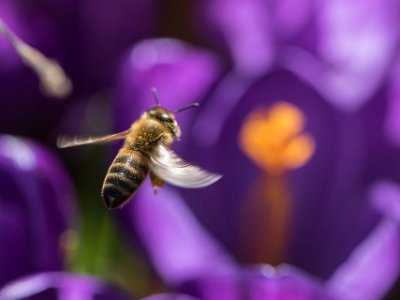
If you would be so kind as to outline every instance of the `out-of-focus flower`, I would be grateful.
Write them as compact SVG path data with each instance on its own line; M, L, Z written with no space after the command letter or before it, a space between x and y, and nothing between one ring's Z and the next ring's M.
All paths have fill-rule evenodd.
M366 112L349 115L333 108L308 84L287 71L274 71L254 79L245 78L234 71L219 80L217 86L203 85L203 89L212 88L190 125L184 118L183 136L178 149L183 157L209 169L224 173L223 179L212 186L199 190L179 190L201 223L195 222L179 196L169 191L170 187L159 192L155 200L149 185L144 185L124 212L124 223L130 233L134 228L142 240L158 272L169 285L180 288L201 299L209 299L201 283L221 280L234 289L233 295L240 294L238 286L251 290L252 283L240 263L273 263L276 267L274 275L262 280L268 286L281 278L281 263L290 263L306 271L299 281L312 282L318 292L306 292L304 299L321 291L322 299L340 297L349 291L340 284L331 289L323 284L331 278L346 278L350 273L337 273L356 259L366 260L372 254L368 251L354 250L361 242L379 244L385 235L374 234L368 235L379 219L376 213L367 203L368 186L386 174L377 169L364 174L363 166L372 160L366 148L376 135L365 137L363 122ZM162 61L153 60L150 68L139 68L128 62L127 67L136 70L131 77L133 89L124 89L118 101L124 103L125 94L140 100L145 95L141 109L151 106L149 88L158 84L152 79L161 76L169 79L168 83L181 80L181 74L174 71L190 69L190 64L181 59L167 65ZM387 285L371 284L371 295L383 295L393 283L398 272L391 269L384 281ZM127 109L117 122L125 129L132 120L130 116L136 109L121 105ZM383 271L369 259L368 266L378 278ZM178 89L172 83L166 93L179 95L185 87ZM188 73L186 80L195 84L197 78ZM387 244L380 253L393 250L393 244ZM358 274L355 281L370 280ZM207 281L208 275L216 272L215 277ZM349 262L342 264L350 256ZM258 183L261 174L262 182Z
M23 275L38 271L62 269L66 253L62 246L62 234L67 230L74 215L74 207L70 182L59 162L52 153L41 146L31 141L3 134L0 138L0 267L0 286L11 280Z
M87 276L77 275L59 272L50 272L46 273L40 273L20 278L9 283L0 289L0 300L14 300L19 299L23 300L34 299L47 299L52 300L57 299L74 300L72 299L87 300L102 299L106 300L110 299L117 300L132 300L133 298L116 288L107 285L100 280Z

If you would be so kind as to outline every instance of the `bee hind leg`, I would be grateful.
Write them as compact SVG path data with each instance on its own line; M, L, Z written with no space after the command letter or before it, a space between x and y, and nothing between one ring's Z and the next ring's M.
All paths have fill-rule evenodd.
M157 193L157 188L160 187L160 188L164 187L164 181L151 172L150 171L149 177L150 175L151 182L154 192L155 196Z

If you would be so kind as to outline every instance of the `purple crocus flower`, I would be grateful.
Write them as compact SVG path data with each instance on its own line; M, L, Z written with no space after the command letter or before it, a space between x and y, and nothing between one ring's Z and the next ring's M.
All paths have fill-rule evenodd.
M59 162L49 150L31 141L7 135L0 135L0 142L0 267L0 286L13 279L32 272L48 270L59 270L63 267L65 251L62 247L62 235L68 228L74 214L74 206L70 182Z
M348 257L325 282L298 269L288 265L273 267L269 265L260 265L244 268L239 266L201 226L185 206L181 198L173 192L164 193L162 201L155 199L145 190L137 197L136 204L130 206L132 220L156 269L165 281L174 289L203 300L222 299L369 299L380 299L385 294L399 274L400 262L399 210L400 188L394 183L384 181L376 184L369 190L369 196L373 203L383 214L380 221L365 240L360 243Z
M58 59L70 75L76 88L73 98L80 102L97 92L109 88L116 79L115 99L116 131L124 130L146 109L155 104L149 89L156 86L162 105L173 111L194 101L201 101L201 107L176 116L183 130L182 140L173 147L184 158L212 171L223 173L224 179L214 185L200 190L179 190L168 186L155 198L149 184L145 184L129 205L120 214L127 237L139 237L155 270L174 294L154 295L148 299L266 299L379 299L386 293L399 273L397 200L400 175L397 168L398 144L397 98L398 64L394 64L398 41L399 4L394 0L354 2L338 1L314 2L242 0L197 1L195 13L202 27L197 31L230 56L231 70L222 70L221 58L210 52L173 39L144 40L125 52L120 71L115 80L117 62L128 46L138 39L151 35L158 20L155 1L62 1L58 7L53 0L15 1L4 0L0 5L0 17L22 38L45 53ZM50 102L37 91L37 78L24 67L8 46L0 43L0 51L8 58L0 71L8 81L0 89L5 103L0 124L2 130L48 137L68 104L62 105ZM23 225L51 237L36 244L30 236L39 237L43 234L18 235L9 230L1 233L22 260L21 270L13 267L14 258L3 263L11 272L4 273L3 283L30 272L61 269L61 256L57 249L57 239L66 227L58 201L53 201L56 219L46 218L48 205L30 205L35 209L10 208L7 201L5 220L13 230ZM26 170L23 147L16 147L20 152L13 158L19 168L5 167L6 175L15 173L29 192L15 188L3 191L5 199L18 195L22 203L42 203L50 197L58 199L57 191L67 191L65 178L59 178L48 155L38 161L45 171ZM369 196L384 216L379 215L368 203ZM32 246L36 250L29 256L18 253ZM33 157L39 152L28 142ZM25 218L10 217L22 211ZM387 77L393 82L387 93ZM71 113L75 127L76 114Z
M150 86L157 86L157 81L151 81L160 74L170 80L159 97L203 89L207 95L191 124L182 119L187 128L177 149L183 157L204 167L225 174L221 182L202 190L173 192L170 187L160 191L156 199L149 185L143 186L130 205L124 209L124 223L130 233L135 229L160 275L170 286L177 287L201 299L207 299L206 287L213 287L213 282L221 282L215 285L219 292L223 282L235 290L232 294L250 293L253 282L264 276L263 267L249 270L241 264L270 263L276 266L271 274L262 280L263 291L269 291L268 286L279 282L284 287L286 282L291 282L301 290L307 285L304 300L311 295L325 299L339 299L359 282L368 279L360 275L349 284L349 288L335 286L336 278L347 279L351 271L357 272L354 261L372 255L359 244L384 239L386 234L371 232L379 220L379 216L367 203L369 185L387 174L377 169L366 170L364 166L373 164L374 159L366 149L375 135L367 138L364 133L363 123L369 114L370 109L349 115L335 109L311 86L288 71L278 70L250 79L235 71L219 78L218 85L202 85L189 71L184 79L193 84L190 89L185 86L178 90L173 83L183 76L174 70L190 70L190 61L184 60L188 53L199 53L188 46L184 52L174 51L178 58L165 64L162 53L171 53L168 45L153 41L148 42L159 45L149 67L142 67L134 60L128 61L124 68L134 71L131 76L121 77L121 83L129 77L134 88L121 88L118 100L125 111L119 110L121 129L126 128L136 111L125 105L128 98L143 99L141 110L150 105ZM398 273L397 269L381 271L381 265L374 267L375 261L369 261L368 267L374 269L370 294L382 296L393 283ZM304 270L284 273L294 268L285 269L281 263L288 263ZM256 153L246 150L249 142L255 142ZM253 131L244 130L251 122L258 124ZM396 241L380 251L393 251ZM376 279L387 271L383 285ZM354 299L363 299L356 290ZM174 106L174 102L166 102L165 107ZM280 110L274 105L281 99ZM260 116L268 122L260 121L254 116ZM184 198L194 214L184 205ZM388 259L396 265L396 257ZM251 132L256 132L255 139L251 138ZM394 170L390 176L396 178ZM375 132L383 132L381 127Z

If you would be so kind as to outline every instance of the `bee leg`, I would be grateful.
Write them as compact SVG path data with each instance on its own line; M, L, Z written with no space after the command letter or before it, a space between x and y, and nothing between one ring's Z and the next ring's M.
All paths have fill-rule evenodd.
M157 189L158 187L162 188L164 185L164 181L151 172L150 171L149 177L150 175L151 182L154 192L154 194L157 194Z

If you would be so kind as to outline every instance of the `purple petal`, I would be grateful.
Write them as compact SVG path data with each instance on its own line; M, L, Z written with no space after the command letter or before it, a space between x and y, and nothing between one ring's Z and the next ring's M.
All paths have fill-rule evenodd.
M0 290L0 300L29 299L52 299L79 300L106 299L124 300L133 299L121 291L106 285L99 280L86 276L76 275L65 273L59 273L53 272L51 273L40 273L22 278L9 283Z
M275 55L276 47L273 43L272 34L272 27L271 20L268 16L268 7L266 1L258 0L243 1L221 0L216 1L199 1L198 6L194 12L200 11L204 16L200 17L199 25L199 29L205 35L212 35L214 39L221 39L226 43L238 72L251 75L256 75L264 71L269 68Z
M285 38L300 34L310 20L314 9L314 5L312 0L302 0L298 1L294 0L285 0L277 2L270 1L270 8L272 13L272 17L275 21L276 27L273 31L277 30L276 39L281 40Z
M400 188L395 184L388 182L381 182L374 185L371 190L371 200L375 206L385 214L384 218L369 235L366 240L355 249L347 261L340 266L329 281L329 287L344 299L362 299L368 300L381 299L393 284L399 274L400 268L400 230L399 226L400 214Z
M289 266L280 266L276 268L268 265L264 265L250 270L243 270L234 273L222 275L210 274L206 277L187 283L183 288L186 292L196 296L204 300L225 299L234 300L247 299L252 300L275 299L283 299L287 300L294 299L298 300L317 299L323 300L334 299L332 295L326 290L321 282L294 268Z
M123 62L117 90L116 114L118 118L117 124L119 129L126 129L145 110L155 105L155 101L151 93L151 87L157 87L161 105L172 111L192 102L197 101L207 92L219 73L219 67L218 62L214 56L206 51L195 48L177 40L169 39L156 39L142 42L136 45L131 51L129 55ZM189 111L179 116L179 120L187 118L191 115Z
M142 300L200 300L199 298L195 298L191 296L182 294L156 294L158 295L154 295L141 299Z
M389 181L382 181L375 184L371 190L370 195L371 201L375 208L382 213L385 217L394 221L400 223L400 187L394 183Z
M234 264L231 259L216 242L201 226L185 205L180 197L167 188L159 191L157 196L154 195L152 190L148 187L142 187L140 192L135 198L134 203L130 204L129 218L133 222L129 225L135 227L155 267L163 279L168 283L177 284L183 281L212 272L218 273L223 272L234 268Z
M389 97L389 106L387 110L387 115L385 125L385 131L386 135L390 141L394 144L398 146L400 145L400 117L399 119L400 111L400 57L399 55L393 69L392 76L390 84Z
M317 38L319 58L316 58L300 49L294 49L285 54L286 62L294 72L306 79L334 105L345 110L355 110L369 99L385 78L387 70L393 60L399 35L399 1L391 0L380 1L376 0L347 2L334 0L325 2L319 6L317 24L317 28L320 34Z
M62 267L63 255L60 245L60 236L66 229L74 213L70 181L57 159L47 150L32 142L10 136L4 135L0 137L0 184L1 188L0 193L0 263L1 267L0 276L0 282L3 283L24 274L41 270L57 270Z
M254 276L253 282L250 286L251 299L257 300L268 299L316 299L324 300L335 299L327 290L325 290L323 285L320 281L293 267L284 265L283 266L279 266L275 269L267 267L265 271L261 270L259 277Z

